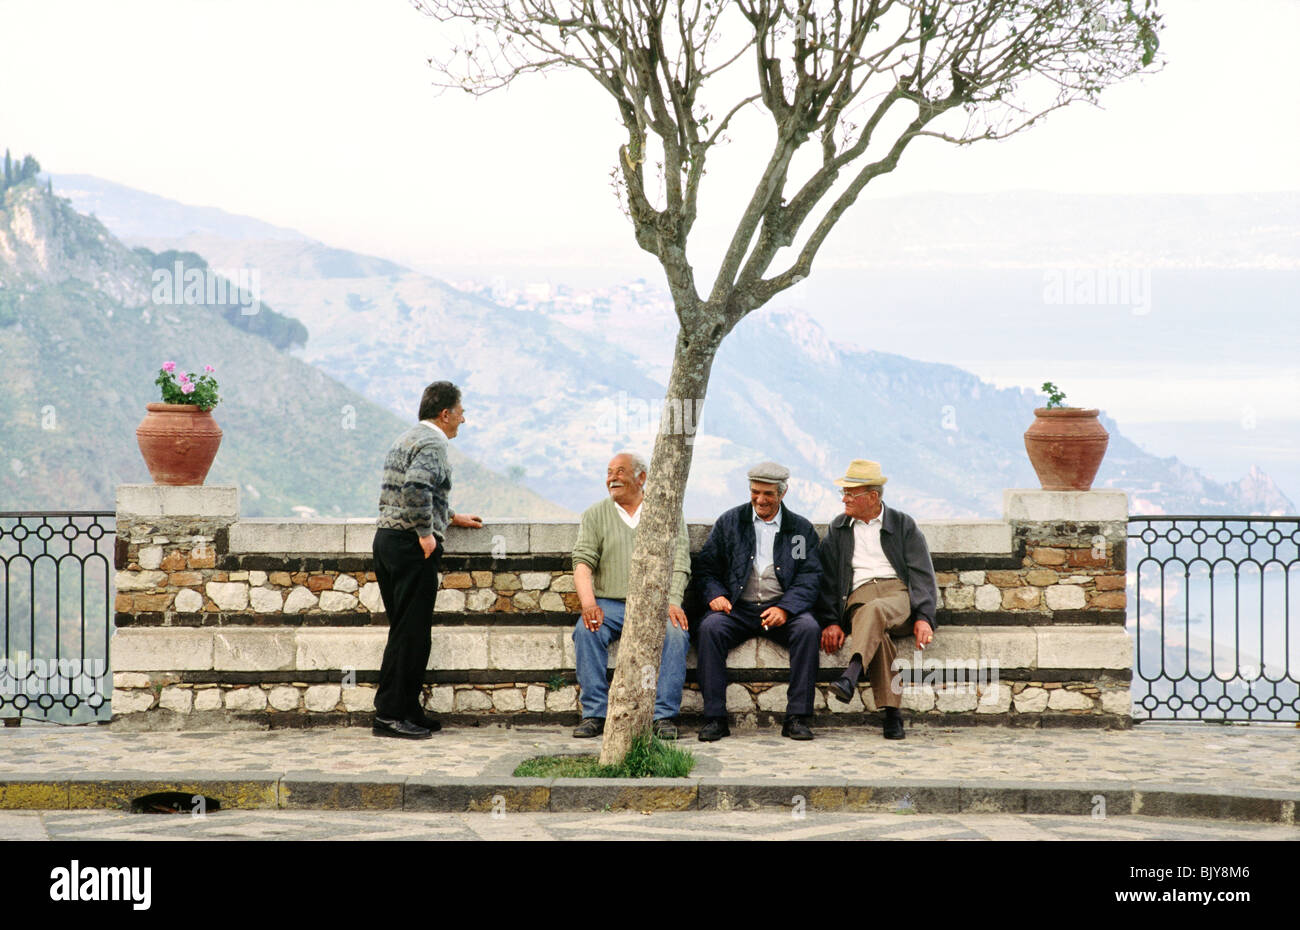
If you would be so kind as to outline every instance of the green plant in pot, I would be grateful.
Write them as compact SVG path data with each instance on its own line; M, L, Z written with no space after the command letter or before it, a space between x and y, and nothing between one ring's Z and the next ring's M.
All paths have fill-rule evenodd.
M147 404L147 413L136 432L139 448L155 483L162 485L201 485L207 476L220 444L222 432L210 412L220 401L214 367L205 364L202 375L178 370L175 362L167 361L160 367L156 382L163 402Z

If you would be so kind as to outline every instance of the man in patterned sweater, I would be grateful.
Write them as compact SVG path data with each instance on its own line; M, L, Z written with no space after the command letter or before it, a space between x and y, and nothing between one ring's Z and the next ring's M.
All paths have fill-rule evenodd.
M441 725L421 709L419 697L431 648L432 614L438 586L438 573L447 525L482 528L478 516L454 514L448 505L452 478L446 447L465 420L459 388L449 382L439 380L424 390L419 409L420 422L397 439L387 454L379 504L379 518L373 546L376 575L389 623L389 634L382 661L375 701L373 735L413 739L429 738Z
M620 453L609 462L606 483L610 496L587 509L582 515L578 537L572 555L575 585L583 612L573 634L583 719L573 733L576 738L599 736L604 730L608 693L607 669L609 644L622 634L631 557L641 513L647 471L644 462L630 453ZM679 712L686 671L685 664L689 643L686 617L680 606L690 574L689 544L684 521L680 522L670 592L666 635L659 669L653 731L660 739L677 739L678 732L673 720Z

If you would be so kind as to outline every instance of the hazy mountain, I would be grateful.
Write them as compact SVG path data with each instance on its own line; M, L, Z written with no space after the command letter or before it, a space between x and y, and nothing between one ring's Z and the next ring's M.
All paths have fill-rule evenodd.
M214 207L192 206L92 176L79 174L51 174L53 185L60 196L68 198L78 212L94 216L119 238L125 240L141 237L181 238L208 235L276 240L307 239L300 233L248 217L235 215Z
M156 234L133 239L152 248L194 248L219 267L259 269L263 295L277 310L300 319L311 333L301 356L377 403L400 412L432 373L454 379L465 388L468 420L459 440L467 452L497 468L522 474L523 483L576 511L603 494L601 479L608 456L621 448L651 450L675 324L657 289L646 285L562 296L544 289L519 296L510 307L381 260L347 253L309 241L238 239L207 235L175 240ZM807 314L766 308L746 319L723 344L698 432L686 505L687 515L707 517L743 498L747 465L769 456L785 460L794 471L790 504L822 518L839 508L830 482L851 458L868 456L887 464L891 500L923 517L998 516L1003 488L1037 486L1021 438L1041 400L1020 389L998 389L959 368L838 344ZM1242 486L1216 483L1176 459L1150 456L1124 437L1113 420L1102 418L1113 439L1097 484L1131 490L1134 512L1289 512L1295 509L1262 472Z
M0 509L111 509L116 484L150 481L133 436L149 402L159 399L153 381L163 360L174 360L186 370L215 366L223 400L213 413L225 434L208 482L239 484L245 515L373 515L385 449L414 418L413 409L396 416L305 363L276 349L264 334L239 329L210 307L154 304L149 263L121 243L96 220L79 214L65 201L29 184L7 191L0 214L0 365L5 389L0 394ZM472 502L474 510L497 516L558 517L568 512L453 452L456 465L455 503ZM408 408L418 401L418 392L406 399Z

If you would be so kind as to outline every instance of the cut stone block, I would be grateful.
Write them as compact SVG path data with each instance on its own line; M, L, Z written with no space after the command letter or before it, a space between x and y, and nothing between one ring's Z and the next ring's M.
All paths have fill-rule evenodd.
M1127 493L1121 490L1101 489L1086 491L1050 491L1026 489L1005 489L1003 493L1004 518L1011 522L1127 522L1129 511Z
M338 521L265 519L239 520L229 528L229 544L231 552L240 553L342 554L345 549L345 525Z
M239 510L238 488L234 486L208 485L196 486L167 486L151 484L123 484L116 487L116 510L119 515L147 517L154 516L185 516L218 518L227 517L232 521L238 518Z
M1062 669L1104 669L1119 670L1132 668L1132 642L1123 626L1063 626L1058 628L1048 627L1034 628L1038 639L1038 653L1037 660L1039 668Z
M952 520L939 523L919 522L918 527L925 537L930 553L935 554L967 554L971 553L1008 554L1012 553L1012 529L1009 523L1001 521L977 520Z
M213 669L213 640L211 630L168 627L128 627L116 630L111 641L112 664L115 671L188 671Z
M505 628L491 630L488 641L488 668L516 670L542 670L559 668L563 660L563 648L560 634L546 629L524 628Z
M213 668L218 670L239 671L257 671L290 670L295 667L296 649L295 634L293 630L226 627L212 632L213 652Z

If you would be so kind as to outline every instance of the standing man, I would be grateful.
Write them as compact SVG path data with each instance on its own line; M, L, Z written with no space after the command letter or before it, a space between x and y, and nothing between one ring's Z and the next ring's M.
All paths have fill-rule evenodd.
M373 735L412 739L428 739L441 723L426 714L418 702L431 647L432 614L438 586L438 573L447 525L482 528L480 517L454 514L450 508L451 470L447 456L448 443L465 421L459 388L448 381L438 381L425 388L419 408L419 422L395 441L386 458L373 551L377 579L390 626L375 698Z
M767 636L788 649L790 669L786 716L781 735L797 740L814 739L808 720L812 716L820 628L811 611L818 595L821 578L817 534L809 520L782 507L790 470L774 462L764 462L749 470L751 502L725 512L716 521L696 561L697 581L710 610L699 627L698 670L707 721L697 737L702 741L714 741L730 735L725 701L727 656L730 650L754 636Z
M647 470L641 458L627 452L618 454L608 463L606 485L610 496L587 509L582 516L578 536L572 555L574 580L583 613L573 632L578 680L581 690L582 720L572 733L577 738L592 738L603 733L607 708L608 689L607 672L609 644L622 634L631 557L641 514ZM686 655L689 647L688 624L681 604L690 573L689 544L684 520L680 522L669 596L669 616L657 683L653 733L659 739L676 740L679 732L673 720L679 712L686 671Z
M903 512L884 507L881 499L887 478L882 475L879 463L867 460L853 460L844 477L834 482L843 489L844 513L832 520L819 552L824 576L815 612L822 629L822 649L832 655L845 644L845 625L850 627L851 660L843 676L830 685L830 693L843 703L851 700L866 665L876 705L884 709L884 738L903 739L905 734L900 711L902 694L890 687L896 650L890 633L913 631L918 648L923 649L934 639L937 586L928 547L914 520Z

